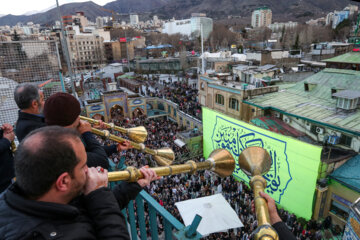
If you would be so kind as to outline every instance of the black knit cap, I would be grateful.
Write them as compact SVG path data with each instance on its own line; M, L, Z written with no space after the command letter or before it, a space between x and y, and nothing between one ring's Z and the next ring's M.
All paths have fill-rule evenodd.
M59 92L61 93L56 93L50 96L46 101L44 107L44 111L45 121L47 125L52 125L67 126L72 124L77 118L80 114L81 110L79 101L75 97L70 94Z

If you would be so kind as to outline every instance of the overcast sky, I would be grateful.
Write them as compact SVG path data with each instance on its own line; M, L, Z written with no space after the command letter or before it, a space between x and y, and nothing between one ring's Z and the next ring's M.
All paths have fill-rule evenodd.
M31 12L36 11L40 11L51 8L56 6L56 0L1 0L0 15L8 15L6 14L20 15ZM61 5L66 3L75 2L79 2L90 1L88 0L59 0L59 4ZM100 5L102 5L115 0L91 0L94 2Z

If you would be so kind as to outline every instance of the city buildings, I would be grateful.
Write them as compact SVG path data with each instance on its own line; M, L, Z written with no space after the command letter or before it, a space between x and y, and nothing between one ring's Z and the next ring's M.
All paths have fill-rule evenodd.
M349 4L347 7L346 7L341 11L336 11L328 13L326 17L326 25L332 25L330 26L334 29L343 21L358 12L358 6Z
M281 23L276 22L269 25L268 28L269 28L274 32L282 31L283 28L287 29L294 28L298 26L298 24L299 23L290 21L288 22L279 22Z
M252 12L251 24L253 28L262 27L268 27L272 22L272 10L267 7L261 7L263 8L259 8Z
M335 11L332 17L332 23L331 25L333 29L334 29L343 21L349 18L349 11Z
M130 14L130 25L137 25L139 22L139 16L136 14Z
M202 26L204 40L205 39L207 39L212 31L213 31L213 21L211 18L207 18L205 14L197 13L193 13L191 19L175 20L173 19L168 22L164 23L163 27L162 32L170 35L179 33L190 37L199 37L201 33L201 28Z
M105 63L103 45L103 38L97 35L89 34L71 34L70 32L66 40L67 40L70 58L72 63L73 68L76 70L90 70L99 68L103 64Z
M96 20L96 28L102 29L104 26L104 18L102 17L97 17Z

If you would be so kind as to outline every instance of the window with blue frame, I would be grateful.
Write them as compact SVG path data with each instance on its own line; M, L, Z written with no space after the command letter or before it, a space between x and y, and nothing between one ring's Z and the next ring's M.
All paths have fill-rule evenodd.
M158 103L158 109L161 110L165 110L165 108L163 104L162 103Z
M215 101L217 104L224 105L224 96L220 94L216 94L216 98Z

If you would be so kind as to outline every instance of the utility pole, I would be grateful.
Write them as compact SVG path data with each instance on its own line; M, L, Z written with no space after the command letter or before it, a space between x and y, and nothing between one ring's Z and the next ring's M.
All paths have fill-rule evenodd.
M61 27L62 39L60 35L60 38L62 45L63 52L65 56L66 64L67 62L68 71L71 80L71 84L70 84L72 89L73 95L76 96L76 93L74 83L73 73L72 71L70 59L68 49L67 42L65 34L65 32L61 16L60 8L59 5L58 0L56 0L58 17L60 22Z
M125 35L126 43L125 41L126 47L127 58L128 72L130 73L129 57L128 50L127 42L128 42L126 30L125 28Z
M201 37L201 46L202 58L201 56L202 64L202 74L205 74L204 58L203 43L203 27L202 23L200 23Z

